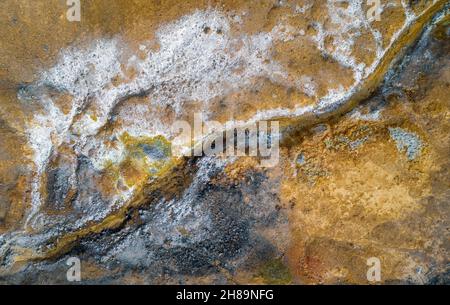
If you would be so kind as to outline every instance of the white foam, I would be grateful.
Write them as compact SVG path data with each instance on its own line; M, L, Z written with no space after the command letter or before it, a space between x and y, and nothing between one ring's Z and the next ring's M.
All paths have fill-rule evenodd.
M210 100L250 86L257 77L265 77L276 83L288 84L288 74L280 65L271 59L271 50L275 41L291 41L297 34L293 28L277 26L270 32L253 35L231 36L231 23L241 21L214 10L206 10L193 13L161 27L155 35L160 48L156 51L140 47L141 52L147 52L147 58L142 60L135 56L125 60L121 51L127 47L117 39L99 40L86 49L69 48L61 54L61 58L55 66L42 74L40 85L45 85L65 91L73 96L73 107L66 116L49 100L42 99L48 113L36 115L28 130L31 146L35 152L34 159L38 179L46 165L54 147L58 146L69 137L77 142L76 149L91 158L96 168L100 168L108 159L119 162L123 156L120 148L111 151L94 137L102 126L110 119L111 112L121 99L144 92L149 96L150 105L170 106L178 112L182 111L185 104L194 101L203 103L206 110ZM333 1L327 1L329 15L336 27L326 33L322 25L317 24L318 34L314 39L319 49L325 52L324 41L326 35L333 35L335 49L331 55L341 64L354 70L355 82L347 91L341 86L331 90L314 105L297 107L293 109L279 108L258 112L246 122L228 122L243 125L278 117L295 117L310 112L321 113L351 96L359 84L376 68L386 51L380 48L381 34L372 29L361 7L362 0L352 0L347 8L337 7ZM377 59L370 67L366 67L352 56L352 47L359 28L369 28L377 43ZM128 131L135 135L170 135L164 125L157 120L151 123L133 124ZM137 71L136 77L115 87L111 83L115 77L127 78L121 68L120 62L126 62ZM309 96L316 96L316 84L307 76L303 76L294 84ZM33 202L29 220L38 210L40 205L39 180L33 183ZM86 113L74 123L74 119L89 102L95 111L96 120ZM405 26L393 36L389 48L413 19L408 18ZM139 114L137 109L131 116L139 120Z
M34 185L32 208L28 220L34 216L40 207L40 178L54 147L58 147L63 142L69 138L76 143L75 148L77 153L89 156L95 168L100 169L106 160L120 161L124 152L120 149L110 149L95 137L99 130L110 118L110 113L121 99L143 92L147 92L153 105L171 106L178 112L182 111L184 103L195 101L207 103L214 98L248 86L255 77L266 77L275 82L283 80L287 77L281 66L270 61L270 51L274 41L285 37L278 38L278 32L232 37L230 31L230 23L233 19L215 10L197 11L178 20L161 27L155 35L160 47L158 51L148 51L145 61L132 56L128 61L128 65L137 69L137 77L117 86L112 86L112 80L117 77L126 78L120 63L124 61L122 51L126 46L120 44L119 39L99 40L86 49L70 48L62 52L60 58L54 67L42 73L38 86L47 86L70 94L73 98L72 107L68 115L64 115L51 101L41 96L41 101L47 110L45 114L35 115L28 132L37 170ZM156 122L147 125L150 129L145 133L155 135L164 133L164 127L156 127ZM81 113L87 107L95 111L96 120L88 113ZM142 128L135 126L130 132L142 134ZM141 47L141 51L147 50Z
M380 109L375 110L368 113L364 114L358 109L356 109L349 113L349 115L350 117L355 120L366 121L377 121L380 119L382 110Z

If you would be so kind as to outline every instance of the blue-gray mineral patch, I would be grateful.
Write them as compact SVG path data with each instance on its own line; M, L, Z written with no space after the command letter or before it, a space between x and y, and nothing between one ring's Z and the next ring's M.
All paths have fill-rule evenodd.
M416 159L420 155L423 145L420 139L415 133L409 132L401 128L398 127L394 128L389 128L390 136L396 143L397 148L399 151L406 152L407 158L411 161Z

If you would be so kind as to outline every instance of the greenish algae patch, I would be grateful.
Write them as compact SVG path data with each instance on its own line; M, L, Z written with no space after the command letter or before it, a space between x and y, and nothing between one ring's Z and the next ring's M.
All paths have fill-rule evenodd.
M276 258L265 263L261 268L257 276L262 278L265 284L277 285L288 284L292 284L292 276L287 266L283 262L281 258Z
M169 141L162 136L148 137L134 137L125 132L120 137L120 141L125 145L125 156L118 164L114 164L111 160L107 161L105 168L110 174L118 180L122 177L127 187L132 187L140 184L151 178L156 178L168 170L173 162L173 158L171 158L171 145Z

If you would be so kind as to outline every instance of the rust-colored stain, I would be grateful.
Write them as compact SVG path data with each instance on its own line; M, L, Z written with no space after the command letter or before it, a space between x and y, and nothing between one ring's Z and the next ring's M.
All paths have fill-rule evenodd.
M78 255L83 262L83 278L92 282L132 284L367 284L367 260L373 256L381 261L382 284L403 283L425 284L448 283L448 241L450 184L449 21L447 1L384 1L378 22L365 15L371 7L365 1L261 0L182 1L162 0L107 0L81 1L80 22L69 22L66 1L5 0L0 2L0 283L57 283L66 283L66 258ZM260 167L261 156L173 156L171 147L177 140L173 125L182 119L192 125L200 112L206 121L216 121L225 132L260 121L280 121L279 162L273 167ZM209 139L192 134L189 140L199 148Z

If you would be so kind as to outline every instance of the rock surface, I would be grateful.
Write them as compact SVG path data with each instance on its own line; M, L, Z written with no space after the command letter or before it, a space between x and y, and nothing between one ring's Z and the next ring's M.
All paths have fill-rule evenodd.
M449 22L447 1L382 1L381 22L368 18L369 5L363 0L339 1L171 1L82 1L80 22L68 22L65 1L2 1L0 5L0 139L0 283L66 283L67 258L81 258L83 283L253 283L286 284L348 283L367 284L367 258L376 257L381 261L383 283L435 284L449 282L449 209L450 193ZM230 128L264 120L281 121L280 161L275 167L261 168L258 157L176 157L170 152L176 135L170 128L176 120L192 121L197 112Z

